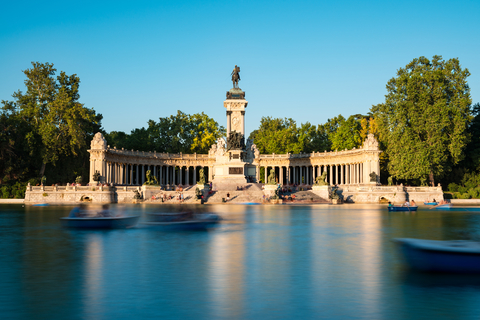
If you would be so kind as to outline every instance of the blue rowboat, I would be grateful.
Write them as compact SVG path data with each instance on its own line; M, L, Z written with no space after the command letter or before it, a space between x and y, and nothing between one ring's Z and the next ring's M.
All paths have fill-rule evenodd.
M438 205L438 202L424 202L424 205Z
M480 273L480 242L459 240L449 241L428 240L408 238L393 239L399 246L401 252L408 266L414 269L429 272L468 273Z
M139 215L135 216L109 217L66 217L60 218L63 227L70 228L98 229L121 229L128 228L132 227L136 225L140 217Z
M405 211L409 212L413 211L417 211L418 207L419 206L413 206L409 207L405 206L389 206L388 209L388 211Z

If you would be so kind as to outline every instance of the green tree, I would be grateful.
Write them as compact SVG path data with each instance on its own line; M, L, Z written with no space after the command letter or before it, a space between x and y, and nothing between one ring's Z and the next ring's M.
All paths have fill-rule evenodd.
M336 129L331 135L330 139L332 144L331 147L332 150L342 150L346 149L348 150L359 147L363 142L361 138L361 122L357 116L351 116L347 119L340 115L338 117Z
M388 92L383 103L373 106L371 110L374 115L379 131L379 137L384 146L389 160L388 167L390 174L398 179L421 179L428 176L431 185L434 185L434 177L440 178L448 172L452 166L462 160L464 148L468 142L468 136L466 131L471 120L470 106L471 102L469 87L467 83L467 78L470 74L467 69L462 69L458 59L442 60L442 56L434 56L431 61L424 57L417 58L397 71L397 76L391 79L386 86Z
M190 115L177 110L177 114L169 117L160 118L158 122L151 120L148 121L148 128L133 129L130 134L113 131L105 135L107 142L113 147L145 151L154 151L174 153L193 153L206 154L212 145L219 138L225 135L226 130L215 121L202 112Z
M260 153L264 154L275 153L280 154L289 153L299 153L303 151L303 146L302 141L299 141L299 131L294 120L290 118L280 119L281 118L262 117L259 129L258 129L251 133L250 137L256 145ZM307 128L306 132L307 136L309 131Z
M3 101L3 112L17 119L21 118L27 125L25 137L31 156L37 156L41 161L41 167L38 174L43 177L47 163L55 164L61 156L77 156L80 150L85 150L88 137L85 131L85 125L97 124L98 118L93 109L88 109L78 102L80 80L75 74L68 76L63 70L56 78L54 77L56 70L52 64L46 63L32 62L32 68L23 71L27 78L25 82L26 92L18 91L13 94L14 101Z

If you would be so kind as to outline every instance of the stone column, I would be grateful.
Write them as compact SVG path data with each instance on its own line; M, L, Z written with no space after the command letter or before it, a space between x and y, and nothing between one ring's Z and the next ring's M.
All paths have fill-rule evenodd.
M197 181L196 180L196 174L197 168L195 165L193 168L193 179L192 184L195 185L196 185Z
M365 182L364 175L364 164L362 163L358 164L360 165L360 183L364 183Z
M208 182L212 181L213 179L212 174L213 168L214 167L210 166L208 168Z
M124 184L124 164L119 164L119 184Z
M349 184L351 185L353 184L352 171L352 164L349 164L348 168L349 172Z
M120 164L118 163L116 163L115 168L115 179L117 184L120 184L120 172L121 172L120 168Z
M88 182L93 183L93 174L95 173L94 170L94 160L90 158L90 181Z
M105 164L106 168L105 175L105 183L109 183L109 179L110 173L109 171L110 167L110 162L106 162Z
M176 180L176 167L174 164L173 168L172 177L172 184L175 185L176 185L177 181Z
M183 185L183 179L182 181L183 175L183 166L179 166L179 184L182 185ZM185 182L187 179L186 177Z
M351 184L350 173L350 165L346 165L345 167L346 171L346 184Z
M134 165L132 164L130 164L131 171L130 172L130 183L131 185L135 184L132 182L134 182L133 177L133 173Z
M358 180L360 185L362 182L362 174L361 176L362 171L361 168L362 170L361 165L362 167L361 163L358 163Z
M227 137L228 137L231 131L231 111L227 111Z
M359 184L359 165L357 162L355 165L355 176L356 184Z
M329 180L329 185L332 185L333 170L332 165L329 165L329 177L328 182Z
M244 119L245 111L241 111L242 116L241 119L241 124L242 132L241 132L244 136L245 134L245 121Z
M334 167L335 165L335 170L334 168L335 174L335 183L336 185L340 184L338 182L338 165L335 164Z

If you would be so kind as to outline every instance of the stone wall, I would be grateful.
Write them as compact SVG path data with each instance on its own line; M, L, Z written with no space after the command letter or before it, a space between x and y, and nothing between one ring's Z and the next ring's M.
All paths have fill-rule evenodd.
M93 203L132 203L136 191L140 192L144 199L150 199L152 196L165 191L164 188L149 186L139 186L133 187L121 186L111 187L93 186L47 187L41 186L33 187L29 186L26 191L25 200L25 204L44 203L56 203L73 204L87 198ZM407 200L414 200L419 204L435 199L439 201L443 199L443 192L441 187L414 187L365 185L367 186L340 186L339 191L343 196L344 202L357 203L378 203L382 200L391 202L397 204L403 203ZM322 187L314 187L312 192L327 200L329 186ZM264 195L268 196L273 195L276 185L265 185ZM183 190L186 192L194 194L194 186ZM243 193L249 193L246 189Z
M73 204L87 199L94 203L106 203L123 202L126 198L129 202L133 198L134 190L138 190L140 187L113 187L91 186L39 186L33 187L31 186L27 188L25 195L25 204L44 203L71 203Z
M441 187L415 187L393 186L347 186L339 187L346 202L363 203L378 203L381 199L397 204L403 203L407 200L414 200L418 204L423 204L423 202L427 202L433 199L439 201L443 199L443 192Z

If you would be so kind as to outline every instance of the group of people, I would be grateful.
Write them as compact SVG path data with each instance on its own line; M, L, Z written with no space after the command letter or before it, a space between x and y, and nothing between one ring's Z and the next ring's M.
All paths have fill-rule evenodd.
M417 206L417 205L413 199L409 202L408 199L403 205L404 207L408 207L413 206L411 207Z

